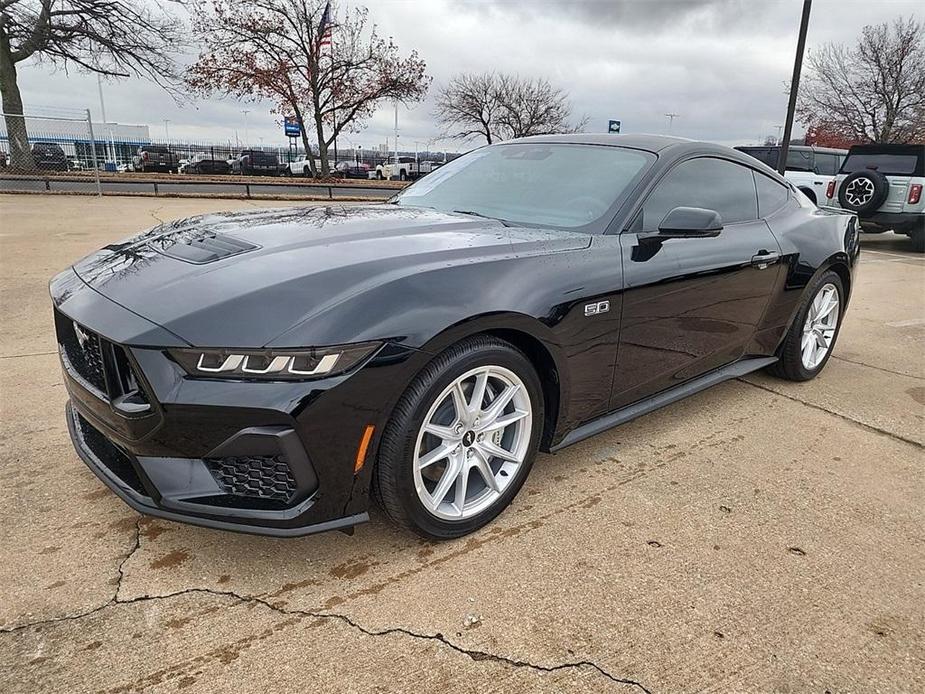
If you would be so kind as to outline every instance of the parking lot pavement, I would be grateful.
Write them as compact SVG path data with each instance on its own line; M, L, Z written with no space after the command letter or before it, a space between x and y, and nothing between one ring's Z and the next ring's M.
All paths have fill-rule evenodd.
M229 534L139 517L104 488L71 451L63 416L64 394L53 343L46 279L83 253L164 219L255 202L0 196L0 288L2 295L0 458L0 691L262 691L381 692L406 691L923 691L925 640L925 471L925 260L892 235L865 238L860 271L839 343L825 373L810 383L790 384L759 374L717 387L551 456L542 456L511 508L486 529L456 542L432 543L395 529L377 513L351 537L334 533L289 541Z

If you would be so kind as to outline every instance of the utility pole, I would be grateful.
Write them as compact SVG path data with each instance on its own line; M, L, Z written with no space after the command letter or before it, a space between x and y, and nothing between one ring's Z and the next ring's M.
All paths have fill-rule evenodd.
M812 0L804 0L800 27L790 89L788 107L783 136L778 162L778 171L781 175L785 173L795 111L807 32L811 9Z
M249 142L248 129L248 121L247 117L250 110L242 109L241 113L242 111L244 118L244 146L247 147Z
M165 126L165 136L167 144L169 144L170 140L169 135L169 123L172 122L168 119L164 119L163 121Z
M397 168L398 160L398 140L399 136L398 123L398 104L397 99L394 103L394 131L395 143L394 158L394 162Z
M107 122L103 93L101 75L97 72L98 82L98 88L102 120L103 124Z
M778 146L781 142L783 125L779 124L774 126L777 130L778 131L777 140Z
M679 117L679 114L675 113L665 113L667 114L663 114L669 119L669 125L668 129L669 133L672 131L673 121L676 117Z

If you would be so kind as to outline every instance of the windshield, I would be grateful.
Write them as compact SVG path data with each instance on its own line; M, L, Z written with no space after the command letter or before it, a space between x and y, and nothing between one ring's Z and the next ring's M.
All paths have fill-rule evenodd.
M426 207L445 212L464 212L516 223L571 228L586 226L602 219L621 195L656 158L651 153L610 146L546 143L512 143L478 149L443 166L400 193L394 201L398 205Z

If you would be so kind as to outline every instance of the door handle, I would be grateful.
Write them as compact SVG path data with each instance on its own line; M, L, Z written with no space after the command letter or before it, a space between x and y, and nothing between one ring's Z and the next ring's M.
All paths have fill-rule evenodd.
M771 251L762 250L751 257L751 265L756 267L759 269L764 269L776 262L780 259L780 253Z

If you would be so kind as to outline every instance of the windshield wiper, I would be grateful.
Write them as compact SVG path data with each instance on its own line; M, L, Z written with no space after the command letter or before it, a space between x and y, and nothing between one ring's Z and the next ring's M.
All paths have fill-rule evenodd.
M489 219L500 222L504 226L506 227L511 226L505 220L487 215L479 212L464 210L452 210L453 213L461 214L479 217L485 219Z

